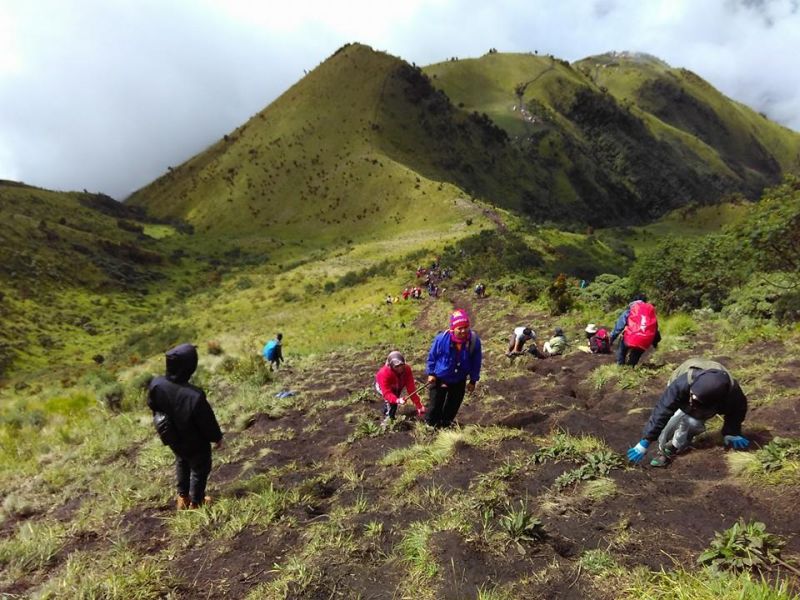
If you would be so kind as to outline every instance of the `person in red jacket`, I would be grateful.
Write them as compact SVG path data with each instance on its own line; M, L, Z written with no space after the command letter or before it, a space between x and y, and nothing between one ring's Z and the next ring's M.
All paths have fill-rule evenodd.
M385 364L377 372L375 378L375 388L384 400L383 412L384 418L382 425L386 426L395 418L398 406L403 405L408 398L414 403L418 416L424 415L425 409L418 395L414 377L410 366L406 364L403 354L398 351L391 351L388 356ZM407 394L404 399L403 395L404 389Z

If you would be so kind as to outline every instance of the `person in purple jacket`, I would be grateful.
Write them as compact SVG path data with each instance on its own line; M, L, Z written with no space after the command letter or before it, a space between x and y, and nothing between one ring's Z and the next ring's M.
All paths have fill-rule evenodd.
M451 426L461 405L466 391L473 392L480 377L482 354L480 337L470 327L470 321L466 311L459 309L451 313L449 330L438 333L432 342L427 361L428 382L430 387L426 423L435 428Z

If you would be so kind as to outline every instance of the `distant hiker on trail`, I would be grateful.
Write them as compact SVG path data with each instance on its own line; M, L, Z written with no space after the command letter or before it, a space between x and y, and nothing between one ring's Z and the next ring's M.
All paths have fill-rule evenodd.
M643 354L651 345L656 349L661 339L654 305L648 303L645 294L638 294L625 310L620 315L611 334L611 345L622 334L617 353L617 364L635 367Z
M470 329L470 321L466 311L459 309L451 313L449 330L437 334L432 343L427 360L428 383L430 387L430 398L426 421L428 425L435 427L447 427L451 426L462 403L465 391L473 392L480 377L482 357L481 341L478 335Z
M580 351L589 352L595 354L611 354L611 343L609 335L605 328L599 328L595 323L589 323L585 330L587 341L586 347L580 347Z
M279 370L280 362L284 361L282 354L282 333L278 333L275 339L271 340L265 344L262 353L264 360L270 363L270 372L274 368Z
M552 337L548 341L543 344L543 352L546 357L558 355L562 354L566 350L567 344L566 336L561 328L556 328Z
M207 481L212 465L211 442L218 450L222 445L222 434L214 413L202 389L187 383L199 364L196 347L186 342L166 352L166 376L154 377L149 386L147 404L154 414L154 421L162 441L169 446L175 455L177 486L177 509L197 508L210 500L205 494Z
M536 339L536 334L531 328L523 326L515 328L509 340L508 349L505 355L509 357L523 353L525 343Z
M383 411L384 419L381 426L385 426L395 419L398 406L402 406L410 398L417 410L417 416L422 417L425 413L425 409L417 393L417 389L411 367L406 364L403 354L397 350L389 353L385 363L377 372L375 376L375 388L384 401ZM407 393L403 398L404 389Z
M716 414L724 415L722 430L724 445L736 449L745 449L750 441L741 436L741 426L747 411L747 399L737 381L723 365L715 361L692 358L684 362L672 373L667 387L654 409L643 431L642 439L626 453L629 460L636 463L641 462L651 441L658 440L658 453L650 465L657 467L667 466L676 455L689 448L694 437L705 431L705 422Z

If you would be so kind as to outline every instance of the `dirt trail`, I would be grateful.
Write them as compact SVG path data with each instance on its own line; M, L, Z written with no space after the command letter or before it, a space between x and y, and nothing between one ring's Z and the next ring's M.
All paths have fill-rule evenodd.
M639 368L652 376L643 390L618 390L612 383L594 388L589 379L593 369L613 362L613 357L592 355L570 349L567 355L541 360L526 356L512 362L504 356L506 339L513 326L527 322L546 332L556 323L545 315L519 314L516 307L494 298L475 299L466 291L451 294L448 303L468 311L484 343L483 377L474 395L468 395L457 419L461 425L500 426L526 434L485 448L459 444L454 457L417 478L404 493L396 490L400 468L379 465L391 450L411 447L419 440L412 426L401 421L394 430L375 436L358 436L359 428L380 421L380 404L370 391L378 352L332 355L308 370L282 370L278 376L283 387L298 393L288 410L254 413L243 430L229 433L228 449L220 454L210 478L211 490L216 497L244 498L242 481L269 471L275 489L302 491L303 502L287 508L282 520L267 529L249 527L224 544L198 542L166 567L182 583L177 596L194 599L199 588L210 595L241 599L258 584L276 580L287 557L302 557L307 545L306 530L327 522L336 511L349 510L339 535L350 535L356 548L311 559L316 579L298 598L393 598L404 585L404 569L392 555L412 524L440 517L441 499L473 491L483 476L520 457L532 457L537 449L535 437L557 430L600 438L619 455L638 440L643 424L666 382L665 370L655 370L647 354ZM610 548L629 567L672 568L677 564L691 569L716 532L728 528L740 517L766 522L769 531L788 538L784 555L799 555L800 489L748 485L729 472L724 449L710 442L676 460L668 469L622 468L609 473L617 493L597 500L586 499L570 489L557 493L555 479L577 465L573 462L547 462L508 476L506 494L511 503L526 499L540 511L548 539L523 556L514 547L498 548L478 536L449 530L434 532L427 545L439 569L436 584L441 598L475 598L479 589L519 581L536 572L550 573L538 582L532 577L520 588L526 597L569 598L604 597L577 568L576 560L585 550ZM145 552L158 552L169 545L159 520L173 511L171 506L140 506L124 515L119 536ZM776 433L796 435L797 402L785 398L751 410L744 432L760 445ZM796 359L774 360L774 390L790 390L797 386ZM428 300L414 326L432 335L445 326L433 315L442 314L440 305ZM365 527L380 521L382 534L370 543L364 537ZM688 351L668 355L674 365L690 355ZM750 347L740 357L759 355L765 348ZM412 348L406 355L423 357L428 348ZM734 373L743 359L736 356L728 361ZM99 541L85 540L86 548L93 549ZM748 432L748 424L757 422L759 429ZM412 365L420 378L423 364ZM471 530L481 530L477 515ZM779 348L770 348L770 355L781 356ZM572 332L573 343L580 343L578 332ZM711 339L701 341L701 347L711 347ZM745 389L752 398L761 390Z

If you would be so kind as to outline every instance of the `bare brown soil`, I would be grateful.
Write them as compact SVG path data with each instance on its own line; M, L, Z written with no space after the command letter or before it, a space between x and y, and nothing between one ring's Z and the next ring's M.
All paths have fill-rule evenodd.
M181 582L176 594L182 598L213 597L242 598L257 585L275 579L286 556L300 556L307 542L302 535L307 526L329 519L331 512L364 501L367 510L345 517L346 533L353 535L357 550L312 557L315 578L302 592L289 590L288 598L400 598L406 570L394 549L412 523L429 521L447 508L423 500L423 491L436 487L443 494L469 491L481 475L499 468L512 456L533 455L537 448L535 437L559 429L575 435L595 435L620 454L637 441L647 416L666 384L666 373L655 370L648 353L639 368L653 374L645 390L618 390L612 384L594 390L586 380L594 368L614 361L613 356L597 356L575 351L541 361L525 355L512 366L501 343L513 326L535 317L545 331L553 322L541 315L508 315L484 326L481 312L490 306L497 315L497 300L470 301L465 294L459 306L467 307L485 344L483 379L475 394L467 398L457 418L461 425L501 426L526 433L485 448L461 444L451 460L418 478L410 488L398 494L395 487L400 467L381 467L378 462L390 451L415 444L413 428L402 424L383 435L350 441L361 418L379 422L381 405L373 395L371 401L325 408L325 401L340 401L371 386L377 367L364 354L353 357L333 355L310 371L284 370L277 375L283 387L297 392L295 409L277 417L262 413L253 415L245 429L228 436L250 436L254 442L235 461L213 468L209 492L216 496L241 496L241 479L294 463L273 481L276 488L304 490L304 499L267 530L246 529L226 543L197 543L167 564L172 576ZM596 501L580 501L566 489L558 506L541 515L547 538L524 546L491 544L475 532L482 530L476 513L471 535L457 530L437 531L427 545L436 567L437 598L475 598L480 590L514 582L522 598L607 598L577 566L577 558L588 549L610 549L628 567L643 565L653 569L692 568L715 534L742 518L764 521L769 531L787 538L784 556L800 556L800 489L749 485L729 473L725 453L712 429L710 437L665 469L630 467L611 471L618 493ZM792 392L774 403L750 409L744 432L757 445L766 443L775 435L797 435L797 359L787 355L770 365L773 389ZM173 506L140 506L124 515L119 530L124 540L144 554L158 553L171 543L162 521ZM508 501L527 500L532 507L553 490L556 478L577 464L547 461L508 481ZM426 348L405 349L419 380L423 375ZM98 546L99 539L75 540L54 559L52 569L62 564L68 550ZM725 360L734 373L747 356L761 356L766 349L755 346ZM378 540L365 540L363 533L369 522L383 523ZM415 326L432 333L444 326L430 321L425 310ZM74 498L52 512L57 517L68 518L77 508ZM44 576L33 574L30 580L1 593L21 594ZM348 485L340 466L362 475L357 486ZM661 358L676 365L690 353L677 352ZM698 346L714 358L712 339L701 339ZM277 431L292 432L291 439L264 441ZM782 347L769 347L770 355L782 357ZM759 396L759 389L744 389L751 398Z

